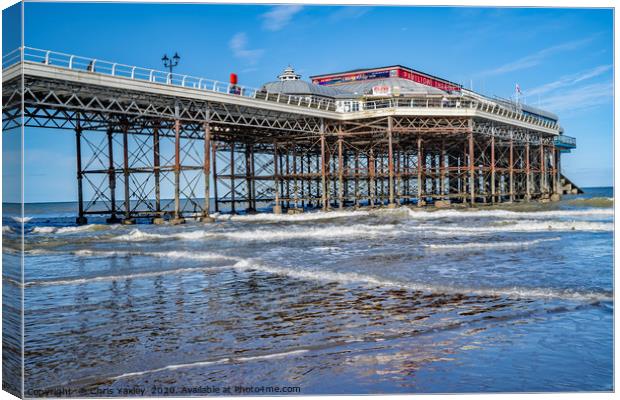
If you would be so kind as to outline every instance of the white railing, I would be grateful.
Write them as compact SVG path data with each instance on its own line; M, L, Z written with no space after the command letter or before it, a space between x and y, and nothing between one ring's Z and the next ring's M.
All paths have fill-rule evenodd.
M356 103L358 107L337 107L335 100L308 95L300 96L277 93L270 93L264 90L232 84L215 80L187 75L176 74L164 71L128 65L52 51L26 47L23 52L18 48L4 55L2 60L3 69L22 61L26 62L37 63L75 70L167 85L183 87L235 96L240 96L260 100L341 113L347 113L365 110L376 110L390 108L470 108L552 129L559 129L557 123L536 118L503 106L498 103L484 102L457 96L453 96L441 98L431 97L393 98L361 101L357 100L342 100L343 103Z
M346 113L350 112L372 110L378 110L392 108L439 108L474 109L493 114L498 116L505 117L547 128L557 129L560 127L555 123L544 120L509 109L498 104L483 102L458 96L447 96L443 97L422 97L400 98L390 98L371 100L357 101L355 108L350 104L345 107L339 107L337 111Z
M554 143L556 146L574 148L576 147L576 138L568 136L563 135L559 135L555 137L554 138Z
M21 61L33 63L37 63L75 70L135 80L194 89L279 103L322 110L335 111L335 105L333 100L312 96L300 96L271 93L258 89L205 78L179 74L96 59L29 47L25 47L22 53L20 47L3 56L3 69Z

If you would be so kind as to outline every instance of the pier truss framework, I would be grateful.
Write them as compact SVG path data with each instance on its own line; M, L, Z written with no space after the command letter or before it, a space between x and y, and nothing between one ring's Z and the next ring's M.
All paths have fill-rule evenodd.
M276 110L219 101L201 100L33 77L27 75L3 84L3 126L5 130L18 127L66 129L74 132L77 164L78 202L78 222L84 223L89 215L105 215L112 221L132 222L137 218L171 218L174 222L189 217L206 218L214 211L251 211L272 206L275 212L305 208L333 209L354 206L372 206L404 204L489 203L546 198L559 192L560 153L554 145L553 135L475 116L380 115L348 120L313 115L304 111ZM210 175L216 184L210 186Z

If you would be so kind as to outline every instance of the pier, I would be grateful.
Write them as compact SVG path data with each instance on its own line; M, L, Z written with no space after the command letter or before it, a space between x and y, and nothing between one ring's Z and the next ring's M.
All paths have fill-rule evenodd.
M298 95L243 87L239 85L26 47L3 55L3 129L50 128L70 130L75 137L78 210L76 223L85 224L91 215L105 216L109 222L135 223L136 219L147 218L155 222L183 223L187 217L210 221L213 211L252 212L268 207L273 212L299 212L309 208L326 210L350 207L410 205L444 207L457 203L470 205L533 200L550 201L560 199L566 179L561 175L561 154L575 148L575 139L564 135L557 121L537 115L509 102L484 97L460 88L441 95L401 95L356 99L356 107L343 107L343 101L324 96ZM215 210L210 205L210 199L215 198Z

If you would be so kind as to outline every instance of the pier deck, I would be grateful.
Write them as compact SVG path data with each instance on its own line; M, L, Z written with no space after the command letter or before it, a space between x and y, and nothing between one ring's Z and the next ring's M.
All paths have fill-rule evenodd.
M363 205L430 204L464 203L468 204L555 198L562 192L560 176L560 155L567 143L558 124L541 120L499 104L460 97L398 97L366 102L360 111L342 112L330 99L277 94L205 79L167 73L35 49L26 48L3 58L3 127L6 131L23 127L68 129L75 133L78 192L78 223L85 223L88 215L106 215L112 221L131 223L137 218L167 218L180 223L187 217L203 217L207 222L209 213L226 209L234 212L256 210L260 204L271 204L274 212L311 206L326 209ZM215 210L210 210L209 199L215 197Z

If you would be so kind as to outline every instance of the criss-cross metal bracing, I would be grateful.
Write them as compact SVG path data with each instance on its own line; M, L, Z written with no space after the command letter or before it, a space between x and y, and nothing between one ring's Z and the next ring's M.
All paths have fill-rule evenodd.
M333 111L310 111L284 106L280 109L248 101L244 103L170 95L29 75L19 76L3 84L3 129L9 129L22 123L25 127L67 129L75 133L78 191L78 222L83 223L90 214L107 215L110 221L132 222L137 218L169 218L178 222L188 217L205 218L213 211L300 210L310 208L330 209L350 206L412 204L416 205L458 203L472 204L549 198L559 193L559 152L550 133L464 112L460 115L406 115L382 109L380 117L367 113L358 119L345 118ZM214 198L214 210L210 209L210 198Z

